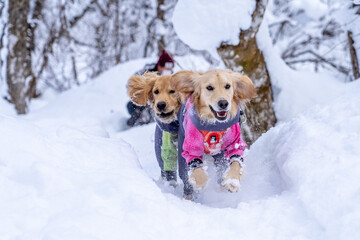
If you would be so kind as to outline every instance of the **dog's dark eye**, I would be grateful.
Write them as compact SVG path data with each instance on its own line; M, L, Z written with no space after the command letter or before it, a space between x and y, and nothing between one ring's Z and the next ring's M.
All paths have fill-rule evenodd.
M155 94L159 94L159 90L155 90L154 93Z
M175 90L170 90L169 92L170 94L175 93Z
M225 87L225 89L229 89L231 86L228 84L226 84Z
M211 91L215 89L211 86L209 86L208 85L207 90Z

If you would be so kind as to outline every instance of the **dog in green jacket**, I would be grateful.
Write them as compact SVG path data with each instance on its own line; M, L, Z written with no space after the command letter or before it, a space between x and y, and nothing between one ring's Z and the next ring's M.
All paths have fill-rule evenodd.
M170 86L171 75L166 75L160 76L155 73L148 72L141 76L139 75L132 76L128 81L128 95L133 103L139 106L149 105L155 113L155 119L157 124L155 132L155 151L158 163L161 170L161 178L166 181L172 186L176 186L177 180L177 133L179 128L179 124L177 118L177 114L181 105L181 96L173 89Z

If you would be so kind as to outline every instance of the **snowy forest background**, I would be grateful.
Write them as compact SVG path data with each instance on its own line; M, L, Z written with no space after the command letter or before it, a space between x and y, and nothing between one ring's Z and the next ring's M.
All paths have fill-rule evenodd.
M360 57L360 1L354 0L70 0L0 0L0 206L0 239L157 239L313 239L339 240L360 239L360 97L359 65ZM154 146L154 123L129 129L125 124L128 118L126 85L128 78L146 64L155 62L163 47L173 55L176 62L174 71L185 70L206 71L213 68L226 68L242 72L251 78L259 95L245 107L247 121L241 125L242 136L249 146L244 155L246 165L239 193L229 193L221 189L214 178L210 178L208 188L193 202L182 198L182 182L175 190L159 181L160 170L155 159ZM211 161L207 161L209 176L216 174Z
M31 1L0 1L1 27L1 43L2 69L1 79L3 87L8 82L8 99L15 104L19 113L27 113L27 104L22 103L16 104L17 101L26 101L39 96L49 88L59 92L65 91L73 87L87 82L111 67L130 60L157 55L164 46L172 55L181 56L188 54L202 55L210 62L215 61L203 50L192 50L176 36L170 20L176 1L159 1L145 0L133 1L129 0L55 1L29 0ZM10 49L16 51L14 58L21 53L23 64L18 63L25 71L12 70L8 63L11 59L7 53ZM15 24L22 27L17 34L9 32L9 27ZM19 82L19 78L23 85L24 90L12 90L14 82ZM27 92L21 96L16 91ZM15 46L18 40L23 42ZM24 100L19 100L15 98L24 98ZM13 37L14 34L20 38ZM12 17L7 13L12 13Z
M30 99L38 97L50 88L58 93L87 82L113 66L134 59L156 56L164 47L175 56L182 56L191 54L203 57L213 67L219 66L219 60L205 49L192 49L176 35L171 19L177 0L80 0L44 0L28 0L14 1L0 0L0 17L1 84L2 96L14 103L18 113L27 113ZM291 68L330 73L344 81L351 81L359 77L359 59L360 33L358 27L360 9L358 1L336 0L304 0L274 0L269 2L261 1L268 10L267 21L273 45L277 48L281 57ZM18 64L16 68L11 65ZM12 28L16 25L17 29Z

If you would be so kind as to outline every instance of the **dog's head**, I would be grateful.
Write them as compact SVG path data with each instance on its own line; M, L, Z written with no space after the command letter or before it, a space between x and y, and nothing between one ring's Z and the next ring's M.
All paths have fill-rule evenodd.
M181 71L173 75L171 79L171 87L181 94L182 101L184 102L190 95L198 115L202 120L209 121L226 121L236 116L240 102L244 102L253 98L256 97L256 91L252 82L248 77L242 74L228 70L211 70L204 73L189 71Z
M180 95L175 90L170 87L170 83L171 75L158 76L156 73L149 73L144 74L143 76L137 75L131 77L128 81L128 94L132 102L137 105L142 106L149 104L155 112L158 119L163 122L168 123L176 119L177 113L181 105Z

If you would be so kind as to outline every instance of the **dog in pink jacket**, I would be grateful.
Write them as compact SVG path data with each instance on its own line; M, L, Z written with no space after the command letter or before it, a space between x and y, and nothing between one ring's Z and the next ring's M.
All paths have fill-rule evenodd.
M238 190L241 173L242 155L247 145L241 138L241 131L239 121L240 103L250 99L256 96L256 91L250 79L242 74L226 70L212 70L203 73L188 71L181 71L172 76L171 85L175 90L181 94L183 102L187 102L180 108L178 115L179 125L180 125L178 142L178 156L179 174L184 183L184 195L192 194L193 188L198 189L204 189L208 181L208 176L203 164L203 155L208 154L212 156L217 170L218 182L229 191L234 192Z

